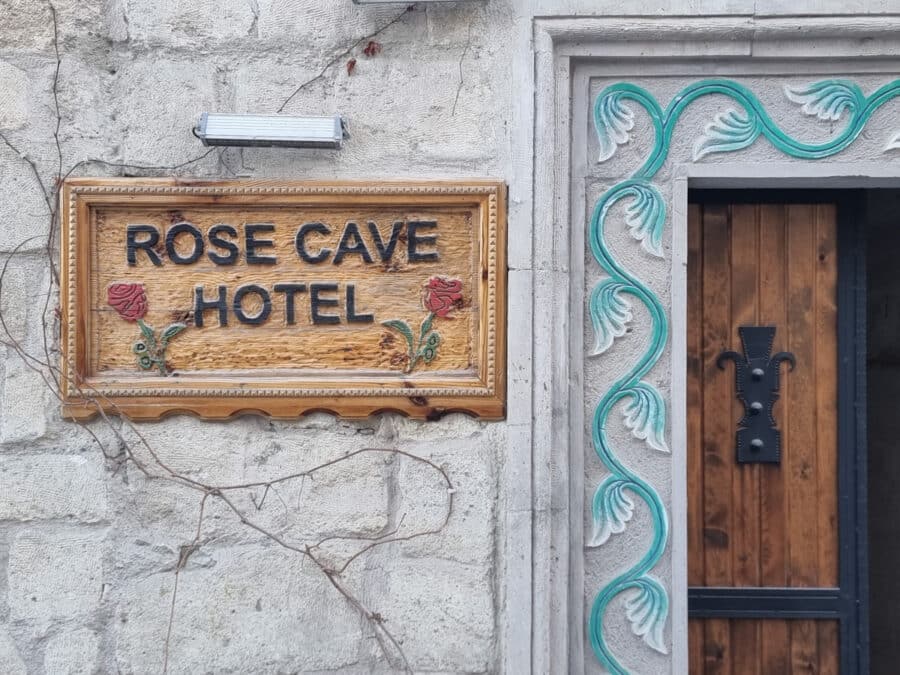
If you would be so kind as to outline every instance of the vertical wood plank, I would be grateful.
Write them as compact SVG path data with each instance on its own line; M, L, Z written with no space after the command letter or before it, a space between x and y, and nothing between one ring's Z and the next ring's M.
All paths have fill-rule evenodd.
M706 205L703 216L703 268L702 272L703 332L703 446L704 586L730 586L733 582L730 548L732 525L731 494L731 461L734 426L731 420L733 388L728 372L718 370L715 362L718 354L729 346L731 332L730 309L730 240L728 207L719 205ZM705 626L704 664L706 672L712 674L731 674L730 626L728 620L707 620Z
M829 205L692 205L689 212L688 349L689 534L689 584L705 586L797 586L836 585L838 569L836 407L837 387L836 302L836 209ZM762 675L770 673L837 673L839 668L839 624L835 621L704 619L689 622L689 672ZM799 362L796 371L782 370L781 397L773 411L782 434L782 465L737 465L734 455L735 427L743 411L734 394L734 372L717 370L714 360L723 349L740 349L740 325L776 325L775 351L794 351Z
M730 348L731 332L730 307L730 240L728 208L720 205L707 205L704 210L703 239L703 356L704 378L703 396L704 530L704 581L707 586L728 586L733 584L730 543L733 526L731 479L732 475L734 424L732 417L733 373L719 370L716 365L716 357L724 350ZM723 639L727 647L727 629Z
M733 675L730 639L730 619L706 619L705 623L704 662L704 672L708 675Z
M791 638L791 673L817 673L819 664L818 643L818 633L817 622L813 620L793 620L789 622Z
M783 377L780 399L775 403L773 414L783 434L782 465L760 465L760 550L761 584L768 586L787 586L787 549L785 469L790 449L787 445L786 429L788 425L788 413L784 402L790 383ZM760 240L765 243L764 250L760 255L759 310L760 325L776 325L778 340L787 338L786 285L787 275L786 251L787 247L786 218L786 206L777 204L765 204L759 206L760 224Z
M688 623L688 631L689 647L688 651L689 665L689 671L690 675L702 675L704 672L704 625L705 621L701 619L691 619Z
M839 621L817 621L818 639L818 675L838 675L840 667L839 648Z
M702 301L702 209L700 205L690 204L688 214L687 329L687 385L686 400L689 413L687 418L688 542L688 583L692 586L704 586L703 450L702 397L702 326L703 320ZM702 640L700 646L702 652Z
M790 204L787 208L788 252L787 335L782 336L774 348L793 351L797 358L797 367L783 378L790 383L785 400L790 412L788 427L784 429L783 441L789 448L783 468L788 481L789 585L807 587L816 585L818 577L817 511L818 499L815 401L816 397L815 311L816 293L815 279L816 263L815 206ZM791 621L790 626L792 671L810 672L818 665L816 625L811 621Z
M761 671L760 656L760 632L762 621L756 620L732 620L731 642L733 654L732 666L734 675L769 675Z
M785 473L790 482L788 519L789 527L789 585L809 587L817 585L818 537L817 453L815 445L817 438L815 406L816 397L815 302L816 246L814 205L788 205L788 309L787 334L778 339L775 348L793 351L798 359L797 368L782 379L790 382L785 402L790 409L789 426L784 431L783 441L789 448Z
M837 341L837 249L836 206L829 204L823 204L816 207L816 290L815 317L816 427L818 518L818 586L838 587L839 536L838 531L838 468L837 405L838 392L837 379L838 350Z
M761 646L760 650L762 665L762 670L766 675L790 672L790 656L791 652L790 633L788 621L775 619L764 621L761 628Z
M731 343L735 349L740 350L739 327L746 325L758 325L758 296L759 240L757 206L750 204L736 204L731 207ZM733 585L738 586L758 586L760 582L759 563L760 529L759 464L737 464L732 454L732 507L734 515L734 530L731 538L733 562ZM737 421L743 416L744 408L736 395L732 393L731 419Z

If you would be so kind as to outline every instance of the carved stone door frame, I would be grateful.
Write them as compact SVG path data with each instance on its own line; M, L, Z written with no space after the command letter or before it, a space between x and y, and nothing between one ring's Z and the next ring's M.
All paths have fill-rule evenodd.
M649 287L630 288L626 277L595 304L595 324L607 332L602 344L619 337L633 298L642 294L663 311L663 330L639 316L633 332L664 343L631 382L616 382L603 394L634 403L643 419L624 424L654 452L672 450L653 480L634 482L630 473L620 475L619 493L650 490L652 524L639 545L662 548L648 569L625 569L616 559L608 562L619 576L607 585L639 608L665 617L661 626L631 626L635 634L669 653L662 658L672 673L687 672L686 430L685 426L687 209L688 188L847 188L896 187L900 174L900 157L880 152L895 140L879 138L880 147L865 153L838 154L853 144L875 108L895 96L900 68L900 18L834 16L781 19L730 17L687 19L535 19L534 242L534 300L536 337L546 327L545 338L534 342L533 569L532 672L599 672L600 664L589 643L584 593L599 594L605 589L585 589L585 454L592 426L605 429L605 414L588 401L588 408L604 418L599 425L585 414L585 293L585 250L590 205L608 199L595 212L590 223L602 227L616 200L630 207L643 200L630 221L619 217L613 226L627 229L649 253L665 253L665 258L641 257L636 277L651 275L664 290L661 300ZM694 145L694 155L728 151L725 161L704 163L670 150L668 137L657 166L604 177L604 191L599 200L585 193L588 155L587 129L608 135L599 141L600 155L610 156L624 143L655 131L641 107L658 105L663 127L671 99L639 102L646 90L631 88L617 100L615 88L605 89L604 114L594 109L599 96L590 94L591 78L629 85L634 79L668 78L681 97L692 97L690 87L707 79L712 68L719 79L738 81L735 98L747 102L772 93L746 90L739 82L751 76L797 75L811 84L829 81L843 73L871 75L888 88L884 92L867 84L858 91L833 84L828 97L846 90L849 103L838 114L813 87L792 92L806 113L832 122L840 145L815 155L810 144L776 136L777 120L746 119L759 113L710 116L705 132ZM613 635L602 647L612 656L603 665L614 672L626 672L629 664L645 664L642 643ZM609 514L624 507L619 495L608 489L605 537L620 531L628 518ZM756 140L773 145L773 159L762 162L734 151L752 147ZM603 619L590 630L604 642ZM860 127L841 141L842 128L849 124ZM624 365L613 360L606 364L618 376ZM665 212L660 222L652 209L659 203ZM622 426L621 414L613 414L610 423ZM662 431L657 420L665 412Z

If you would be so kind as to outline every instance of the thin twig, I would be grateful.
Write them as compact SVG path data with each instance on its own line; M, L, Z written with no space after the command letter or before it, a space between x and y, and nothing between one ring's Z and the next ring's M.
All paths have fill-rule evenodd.
M472 23L470 19L467 29L467 41L460 55L458 66L459 73L458 84L451 113L451 116L455 116L458 102L464 83L464 79L463 62L471 46L471 35Z
M164 645L164 650L163 675L167 674L169 655L170 643L174 622L178 585L180 573L185 567L190 556L197 550L201 534L206 501L209 496L210 492L204 492L200 502L198 519L196 532L192 541L187 545L180 548L179 559L176 565L173 591L171 601L169 620Z
M365 42L372 40L397 23L409 12L413 10L415 5L410 4L399 14L390 21L372 33L364 36L360 38L328 61L315 76L300 84L282 103L276 112L279 113L283 112L286 106L303 90L323 78L330 68L346 57L358 47Z
M64 366L57 362L52 344L58 328L58 321L51 319L50 303L59 281L52 259L56 225L59 221L59 191L65 179L82 167L96 164L125 170L173 172L198 162L217 150L212 148L195 157L175 165L144 165L89 159L75 163L63 174L63 150L59 135L62 119L58 95L61 62L56 9L48 0L53 21L54 46L57 62L53 82L56 123L54 134L57 151L57 169L52 181L45 182L35 161L0 132L0 139L28 168L35 180L48 210L50 226L44 250L53 271L45 294L41 322L43 337L43 355L31 354L20 338L14 335L0 301L0 327L3 337L0 341L18 355L27 368L37 373L57 400L62 401L63 387L96 411L100 421L112 431L120 447L114 455L87 422L74 419L97 444L105 459L117 463L116 471L130 462L149 480L163 480L201 494L196 530L192 541L179 548L164 648L163 673L167 672L176 611L180 574L199 547L207 499L211 496L221 499L242 523L285 549L295 552L314 563L331 585L368 623L389 665L399 663L406 672L412 671L401 644L386 626L382 615L369 609L340 576L363 554L379 546L437 533L447 525L453 513L453 486L446 471L433 461L398 449L384 448L366 448L351 452L308 469L269 480L219 486L195 479L177 470L166 462L136 425L123 416L114 402L75 375L77 371L70 354ZM440 476L448 494L444 519L439 527L400 535L406 516L401 517L397 526L376 536L354 535L324 537L316 544L294 544L248 518L228 494L246 490L257 511L263 509L268 491L274 491L285 509L289 508L277 489L278 485L299 479L302 491L306 479L321 471L367 453L379 453L401 456L430 467ZM327 542L337 540L368 542L335 568L317 555L316 551ZM300 86L284 103L279 111L305 86L322 77L333 64L365 41L373 38L401 19L412 6L374 33L359 40L327 64L318 77ZM25 246L45 235L36 235L21 242L9 253L0 270L0 300L10 262L22 253ZM262 498L257 503L254 490L264 487ZM112 421L110 414L119 414L120 423ZM123 429L132 436L127 439Z

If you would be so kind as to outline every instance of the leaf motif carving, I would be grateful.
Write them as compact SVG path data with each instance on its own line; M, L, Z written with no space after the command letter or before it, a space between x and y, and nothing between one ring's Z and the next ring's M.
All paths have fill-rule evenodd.
M664 401L656 388L645 382L639 382L626 391L631 397L631 402L626 405L624 410L625 424L636 438L646 441L653 449L664 452L670 452L665 440L666 418L666 410Z
M784 92L787 98L793 102L802 106L801 111L806 115L814 116L823 121L838 121L846 110L856 110L860 108L864 99L862 92L858 86L849 82L838 80L824 80L799 88L784 86Z
M760 134L761 128L756 116L733 109L716 114L713 120L705 127L704 134L699 137L693 148L692 157L693 161L697 161L709 154L717 152L730 152L743 149L753 144Z
M166 343L179 333L186 329L186 324L180 322L171 324L164 329L161 336L161 342Z
M611 278L607 278L596 285L591 294L589 309L595 336L595 343L592 355L597 355L601 354L610 348L616 338L623 336L626 332L627 323L631 321L633 316L631 303L622 296L622 291L629 289L628 285Z
M410 355L412 355L414 348L414 339L412 331L407 323L402 320L389 320L381 322L383 326L399 331L404 337L407 343Z
M151 344L155 346L156 342L156 337L153 329L149 326L139 319L137 322L139 327L140 331L145 339Z
M636 592L626 602L625 607L626 615L631 625L633 633L642 638L647 645L658 652L664 654L668 653L663 634L668 614L668 596L659 581L648 575L644 575L635 581Z
M627 143L630 139L629 131L634 127L634 113L630 108L622 103L620 92L612 92L598 98L594 107L594 122L600 149L598 160L601 163L606 161L614 155L618 146Z
M663 257L662 245L662 236L665 224L665 203L663 198L656 188L651 185L636 184L631 187L634 197L625 212L625 221L633 238L640 241L645 251L657 257Z
M888 142L884 148L884 152L896 149L900 149L900 132L897 132Z
M607 478L598 488L595 493L592 504L593 528L591 537L587 546L601 546L608 540L611 535L623 532L634 514L634 503L626 492L631 482L614 475Z

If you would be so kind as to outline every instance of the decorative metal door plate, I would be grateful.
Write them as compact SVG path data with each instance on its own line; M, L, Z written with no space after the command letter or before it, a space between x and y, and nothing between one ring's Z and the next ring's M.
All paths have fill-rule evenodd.
M744 356L734 351L724 351L717 359L717 366L724 370L726 360L733 360L735 364L735 379L736 393L746 409L736 434L737 447L736 452L737 463L781 463L781 436L772 413L773 405L778 398L779 384L779 366L782 361L789 361L792 371L796 362L791 352L780 352L770 357L776 328L771 326L741 326L739 330L744 352Z

